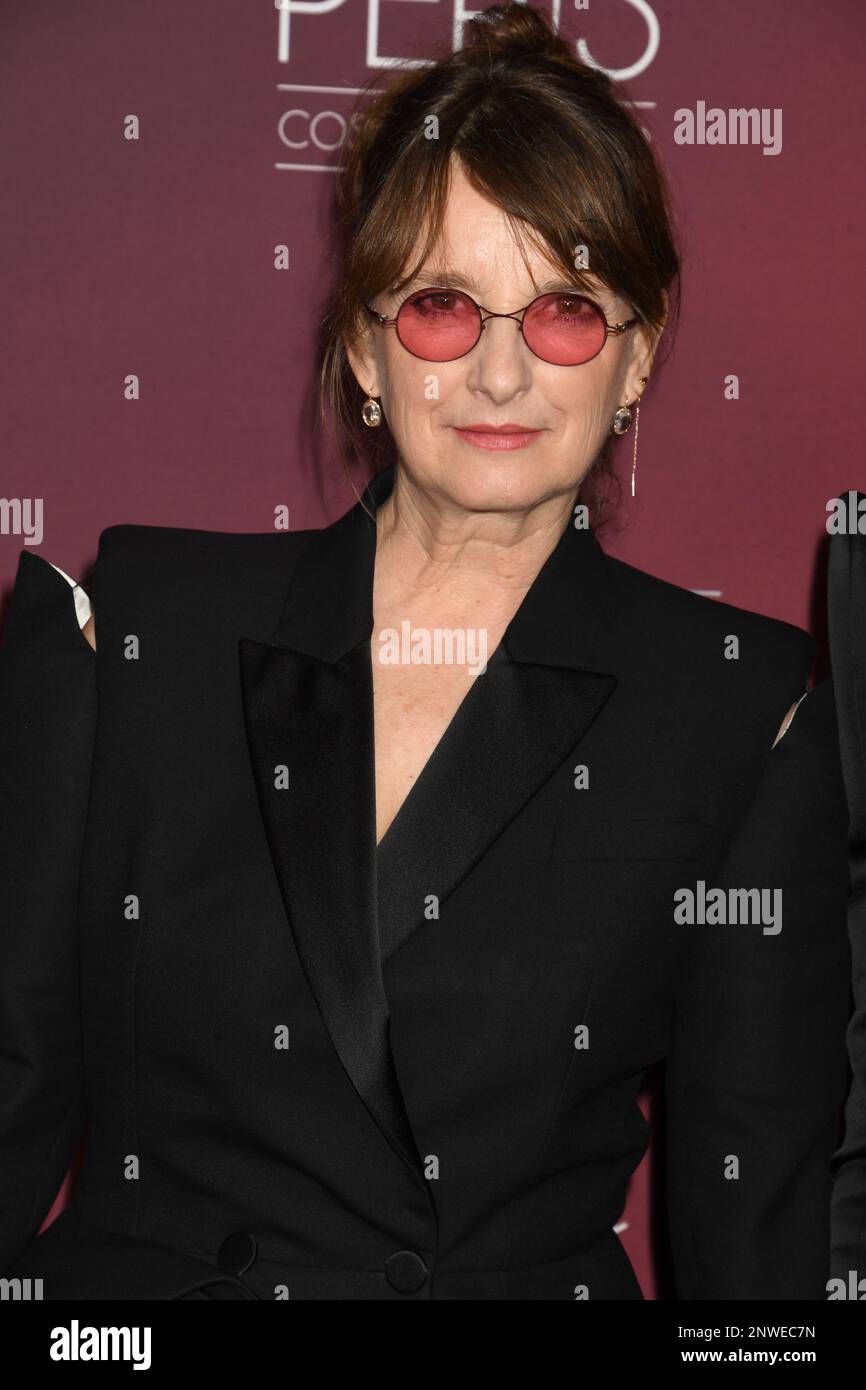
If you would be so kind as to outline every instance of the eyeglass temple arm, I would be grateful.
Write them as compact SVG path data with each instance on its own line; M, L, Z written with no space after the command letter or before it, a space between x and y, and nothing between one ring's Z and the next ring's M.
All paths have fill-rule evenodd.
M386 316L381 314L365 303L363 305L365 310L383 326L392 325L396 324L396 319L390 319Z

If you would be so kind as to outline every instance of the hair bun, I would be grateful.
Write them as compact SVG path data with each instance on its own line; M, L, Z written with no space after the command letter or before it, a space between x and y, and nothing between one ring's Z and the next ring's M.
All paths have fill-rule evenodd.
M469 22L473 35L466 47L488 47L493 54L530 54L574 61L574 56L568 46L551 27L546 18L536 10L524 4L491 5Z

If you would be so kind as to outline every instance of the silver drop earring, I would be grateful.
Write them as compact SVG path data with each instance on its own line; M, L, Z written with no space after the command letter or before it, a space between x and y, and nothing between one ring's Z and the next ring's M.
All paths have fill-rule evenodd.
M381 425L382 419L382 412L380 404L372 396L368 396L362 407L362 417L364 422L367 426L372 428Z
M632 409L628 406L618 408L613 417L612 426L613 432L620 436L628 432L632 422ZM631 488L632 496L635 496L635 488L637 457L639 424L640 398L634 404L635 411L634 415L635 427ZM641 376L638 384L645 385L649 378Z

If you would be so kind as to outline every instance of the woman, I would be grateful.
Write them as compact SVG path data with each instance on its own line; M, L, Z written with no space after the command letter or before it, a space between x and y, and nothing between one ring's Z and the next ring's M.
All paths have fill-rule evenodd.
M789 625L703 599L605 556L582 509L648 379L678 271L661 176L645 139L603 75L580 65L530 8L487 10L465 50L402 76L360 120L345 169L340 215L345 261L323 369L329 410L350 435L355 420L377 446L377 475L360 503L324 531L256 536L125 525L104 530L90 590L97 629L76 630L66 579L25 551L16 584L2 683L7 788L4 839L4 1273L42 1278L45 1298L640 1299L640 1287L613 1228L648 1136L636 1099L648 1065L667 1057L670 1220L679 1298L824 1297L828 1258L829 1165L844 1088L848 977L844 803L831 708L823 693L804 695L813 640ZM87 1118L88 1156L72 1208L33 1239ZM757 890L754 920L736 919L737 889Z

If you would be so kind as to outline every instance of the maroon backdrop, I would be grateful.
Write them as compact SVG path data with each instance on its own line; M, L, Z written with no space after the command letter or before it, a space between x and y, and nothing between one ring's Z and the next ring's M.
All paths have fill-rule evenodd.
M316 326L324 301L323 236L351 91L400 58L460 42L461 0L313 0L279 11L270 0L217 0L185 6L171 0L4 0L0 12L1 115L8 151L2 198L3 341L0 586L6 595L25 539L16 502L41 502L43 526L34 549L76 576L94 560L99 530L119 521L255 532L272 528L275 508L288 504L294 528L326 524L354 500L337 461L319 447L311 417ZM562 33L616 75L662 155L671 180L684 249L683 316L675 350L643 401L636 499L628 491L631 435L618 447L625 486L620 522L605 548L677 583L823 632L824 505L837 491L865 483L858 448L864 281L861 264L866 13L861 0L591 1L539 0ZM781 113L781 145L677 143L677 112L700 106ZM658 1293L650 1261L650 1158L633 1182L621 1232L648 1297ZM140 400L123 399L127 374L141 378ZM289 268L275 269L275 246L288 247ZM124 122L138 117L139 139L124 139ZM729 377L738 381L738 399L725 398Z

